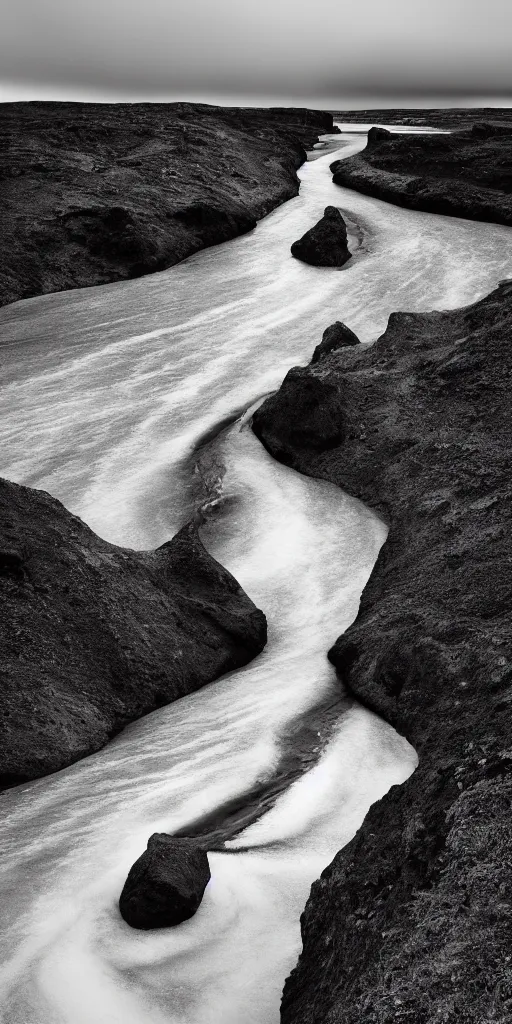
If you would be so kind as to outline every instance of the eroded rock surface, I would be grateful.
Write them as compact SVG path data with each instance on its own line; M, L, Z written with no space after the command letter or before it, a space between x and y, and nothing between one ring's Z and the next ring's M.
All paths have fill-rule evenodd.
M313 887L302 921L304 951L285 988L282 1015L284 1024L378 1024L509 1020L512 1013L512 972L509 947L512 894L512 749L512 483L510 471L512 348L512 283L506 283L473 306L448 312L391 315L386 332L373 347L336 350L317 365L291 370L279 391L255 412L254 428L272 454L305 473L332 481L371 505L390 521L390 533L362 598L359 617L328 654L350 692L397 727L416 747L421 762L414 776L374 805L354 840L340 852Z
M130 869L119 900L119 906L122 917L132 927L146 930L177 925L192 917L198 909L211 876L207 854L203 847L191 839L179 838L163 833L154 833L149 839L146 850Z
M336 321L323 332L322 340L314 350L311 362L314 363L318 362L333 351L341 348L360 344L359 339L352 330L340 321Z
M509 125L478 123L468 129L450 134L417 135L395 134L375 126L369 131L367 147L360 153L345 160L334 161L331 167L334 183L411 209L512 225L512 139Z
M202 686L225 672L244 665L263 649L266 639L266 620L230 574L206 552L193 525L185 527L169 542L154 551L139 552L114 546L96 536L87 526L47 493L0 480L0 653L2 697L0 719L0 786L11 785L55 771L100 748L127 723Z
M332 114L298 108L228 108L186 103L101 104L33 102L0 105L0 186L2 194L2 248L0 252L0 305L37 294L131 278L167 268L200 249L230 239L254 228L257 220L299 192L296 171L319 135L333 131Z
M341 267L352 257L348 249L346 225L340 210L333 206L327 206L322 218L298 240L292 244L291 251L293 256L311 265L325 267Z

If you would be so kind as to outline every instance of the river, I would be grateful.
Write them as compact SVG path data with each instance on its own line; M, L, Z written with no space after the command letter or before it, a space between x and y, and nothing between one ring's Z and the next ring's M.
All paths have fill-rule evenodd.
M127 871L152 832L180 829L273 772L285 726L301 711L339 691L325 650L356 615L359 597L385 536L385 527L354 498L275 463L259 444L243 416L211 442L224 469L221 501L204 534L209 549L236 577L269 618L269 644L252 664L130 726L107 748L60 773L2 794L0 1020L13 1024L278 1024L281 987L300 950L299 918L312 881L359 827L370 804L413 771L416 754L403 738L374 715L349 702L317 764L280 796L272 809L228 845L243 852L210 853L212 878L197 916L179 927L151 933L134 932L120 919L116 902ZM300 170L301 194L264 219L253 233L197 254L170 270L138 280L26 300L0 311L3 383L0 395L1 475L50 491L108 541L148 549L168 539L193 510L194 445L219 425L277 386L291 364L307 361L327 324L341 318L367 343L379 336L391 311L457 307L481 297L512 270L512 240L508 228L403 210L333 185L328 163L362 149L365 138L351 133L331 137ZM289 245L320 217L327 203L341 207L349 224L353 258L342 271L312 268L290 258Z

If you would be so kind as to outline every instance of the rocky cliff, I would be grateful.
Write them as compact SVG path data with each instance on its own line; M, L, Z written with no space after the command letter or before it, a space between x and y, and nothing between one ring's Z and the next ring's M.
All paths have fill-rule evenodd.
M227 671L243 665L261 651L266 641L266 620L230 574L206 552L193 525L185 527L169 542L152 552L137 552L111 545L100 538L47 493L0 480L0 655L3 702L0 715L0 787L15 784L57 770L100 748L127 723L202 686Z
M333 130L332 114L298 108L227 108L185 103L96 104L35 102L0 104L0 186L2 194L2 249L0 255L0 305L33 295L135 277L167 268L199 249L230 239L255 227L256 220L299 192L296 170L319 135Z
M302 921L303 953L283 992L283 1024L361 1024L508 1021L512 1018L512 962L509 943L512 908L512 714L512 549L510 468L512 347L512 282L506 283L473 306L449 312L392 315L384 335L371 347L354 346L333 352L316 364L291 370L277 394L267 400L254 416L254 430L275 456L305 473L332 481L370 504L390 521L389 536L362 597L358 620L333 646L328 655L348 689L407 736L419 753L417 773L373 806L360 831L314 884Z
M362 152L345 160L335 161L331 166L335 183L408 208L441 214L512 225L512 138L509 125L479 123L466 130L448 134L420 135L394 134L382 128L372 128L368 134L368 145Z

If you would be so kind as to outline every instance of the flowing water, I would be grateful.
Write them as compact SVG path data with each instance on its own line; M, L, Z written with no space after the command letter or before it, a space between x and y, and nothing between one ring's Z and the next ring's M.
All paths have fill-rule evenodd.
M0 1020L12 1024L277 1024L281 986L300 949L299 917L313 879L358 829L371 802L414 770L415 752L390 727L357 705L348 705L318 763L279 797L273 808L229 845L236 852L210 854L212 878L197 916L177 928L148 933L132 931L119 917L116 902L126 874L152 832L179 829L273 773L284 728L297 713L339 690L325 650L356 615L359 596L386 533L382 524L358 502L328 484L310 480L274 462L255 439L243 415L211 443L223 468L222 501L205 534L209 550L232 571L269 619L269 646L252 664L130 726L104 750L55 775L2 795ZM195 444L277 385L292 363L307 361L325 326L342 318L366 342L382 333L390 311L455 307L483 296L512 268L512 237L507 228L402 210L333 185L327 166L335 158L363 148L361 136L325 138L326 147L301 169L301 194L265 219L252 234L195 255L175 268L140 280L30 299L0 311L3 380L0 396L1 473L14 480L49 490L109 541L150 548L166 540L190 514ZM349 223L354 257L342 271L314 269L290 258L289 245L317 220L328 203L341 207Z

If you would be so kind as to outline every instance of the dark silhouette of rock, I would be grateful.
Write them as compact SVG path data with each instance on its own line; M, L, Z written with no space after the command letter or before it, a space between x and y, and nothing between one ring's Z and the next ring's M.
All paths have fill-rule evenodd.
M509 125L477 122L465 130L446 134L394 134L382 128L374 127L369 131L367 146L362 152L345 160L335 160L331 166L335 183L410 209L512 225L512 139Z
M195 525L186 526L170 541L154 551L138 552L109 544L95 535L88 527L47 493L0 480L0 659L2 678L2 710L0 716L0 786L11 785L55 771L100 748L130 721L199 688L225 672L245 664L261 651L266 641L266 620L234 579L203 547Z
M311 373L308 367L294 367L288 372L279 392L266 401L254 414L252 422L255 433L276 458L287 464L294 465L297 451L320 452L330 448L337 448L346 435L345 418L337 385L333 386Z
M0 253L0 305L37 294L131 278L168 268L196 251L252 230L258 219L299 192L297 169L320 134L335 131L331 114L297 108L243 109L184 103L159 104L153 103L121 104L21 102L0 104L0 175L2 198L2 247Z
M154 833L148 841L147 849L133 865L129 872L119 900L119 906L122 917L132 927L145 930L177 925L192 917L199 908L206 887L211 877L207 853L196 841L186 838L178 838L162 833Z
M480 1024L498 1009L504 1020L512 1003L510 977L505 975L498 1005L495 1001L495 978L510 952L512 758L509 751L512 728L512 486L510 467L512 345L512 280L472 306L447 312L391 314L385 334L371 347L359 346L288 374L280 390L264 402L254 416L254 430L274 455L306 474L328 480L371 505L390 522L390 532L362 598L357 620L331 648L329 657L348 692L394 725L418 749L419 766L412 777L373 806L360 830L315 883L302 920L303 954L284 990L282 1024L345 1024L406 1022L461 1019L466 1024ZM330 444L338 430L341 442Z
M376 126L373 126L368 132L366 150L369 152L377 148L380 143L387 143L395 137L392 132L384 128Z
M337 207L329 206L325 208L324 214L320 221L291 246L292 255L302 261L315 266L330 267L342 267L351 257L347 243L347 229L343 218Z
M352 346L360 344L359 339L342 321L337 321L324 330L321 343L315 348L311 362L314 363L318 362L327 355L338 349Z

